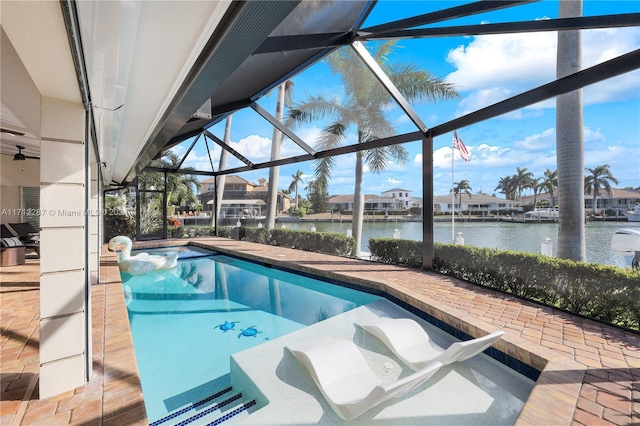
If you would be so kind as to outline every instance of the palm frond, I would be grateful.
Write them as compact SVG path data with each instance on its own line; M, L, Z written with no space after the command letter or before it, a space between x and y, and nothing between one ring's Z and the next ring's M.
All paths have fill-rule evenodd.
M314 161L314 174L318 185L326 185L331 178L331 172L335 164L335 160L334 157L326 157Z
M373 173L380 173L386 169L388 165L388 158L386 150L383 148L375 148L364 151L364 157L365 163Z

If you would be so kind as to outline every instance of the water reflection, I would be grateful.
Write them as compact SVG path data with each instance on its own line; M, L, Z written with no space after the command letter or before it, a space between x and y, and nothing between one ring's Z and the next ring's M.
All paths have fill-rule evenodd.
M532 223L528 224L499 222L471 223L456 223L455 230L463 233L466 245L517 251L540 253L542 244L546 238L551 238L553 255L556 256L558 225L551 223ZM611 249L611 239L616 230L623 228L640 229L640 223L618 222L588 222L586 226L586 242L587 262L594 263L624 266ZM422 222L379 222L377 223L365 223L363 227L363 251L368 249L367 243L369 238L392 238L395 229L400 230L401 236L406 239L421 240L422 236ZM451 222L435 222L434 227L434 241L442 243L451 243ZM314 224L319 232L336 232L344 234L351 228L351 223L337 223L318 222ZM308 230L312 223L293 223L286 225L291 229Z

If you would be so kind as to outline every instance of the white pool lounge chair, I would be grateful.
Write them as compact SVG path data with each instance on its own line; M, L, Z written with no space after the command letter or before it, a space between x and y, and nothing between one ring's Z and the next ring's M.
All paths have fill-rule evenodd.
M358 325L381 340L387 346L404 362L416 371L433 362L439 362L445 365L458 361L464 361L482 352L498 340L505 333L501 331L496 331L485 336L467 341L454 343L445 350L433 342L423 328L414 320L407 318L393 318L383 317L370 323Z
M437 362L430 364L424 368L406 377L393 382L385 382L376 375L369 367L357 346L350 340L338 338L332 338L327 340L309 344L296 348L287 348L307 370L329 404L339 417L347 421L355 418L377 405L393 397L399 396L414 389L427 380L443 365Z

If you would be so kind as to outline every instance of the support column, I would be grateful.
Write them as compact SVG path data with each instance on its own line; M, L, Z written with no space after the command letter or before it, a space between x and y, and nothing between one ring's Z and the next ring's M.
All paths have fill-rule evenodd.
M433 139L430 137L423 137L422 142L422 175L423 197L423 230L422 253L422 259L423 269L429 270L433 269L434 246L433 211Z
M88 143L90 154L90 173L89 216L89 248L90 284L97 284L99 281L99 267L101 246L100 229L101 204L99 174L99 166L92 145Z
M85 142L85 112L82 104L43 97L41 101L41 158L40 162L41 204L44 213L41 218L40 247L40 398L46 398L80 386L87 380L87 318L90 310L87 305L88 273L87 234L85 213L87 209Z

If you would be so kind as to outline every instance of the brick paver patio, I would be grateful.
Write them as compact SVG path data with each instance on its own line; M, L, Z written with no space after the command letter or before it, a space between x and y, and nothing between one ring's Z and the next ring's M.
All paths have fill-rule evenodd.
M499 328L507 331L497 348L543 372L517 420L520 425L640 425L640 335L528 302L439 274L276 247L216 238L204 238L192 241L198 245L276 265L381 290L475 337L485 334ZM100 284L92 286L94 375L87 385L53 398L39 400L37 393L38 365L39 265L37 260L29 260L26 265L1 268L2 286L0 297L2 331L0 358L2 372L0 416L0 424L145 424L146 420L122 289L114 258L103 257ZM184 244L185 240L148 242L144 246Z

